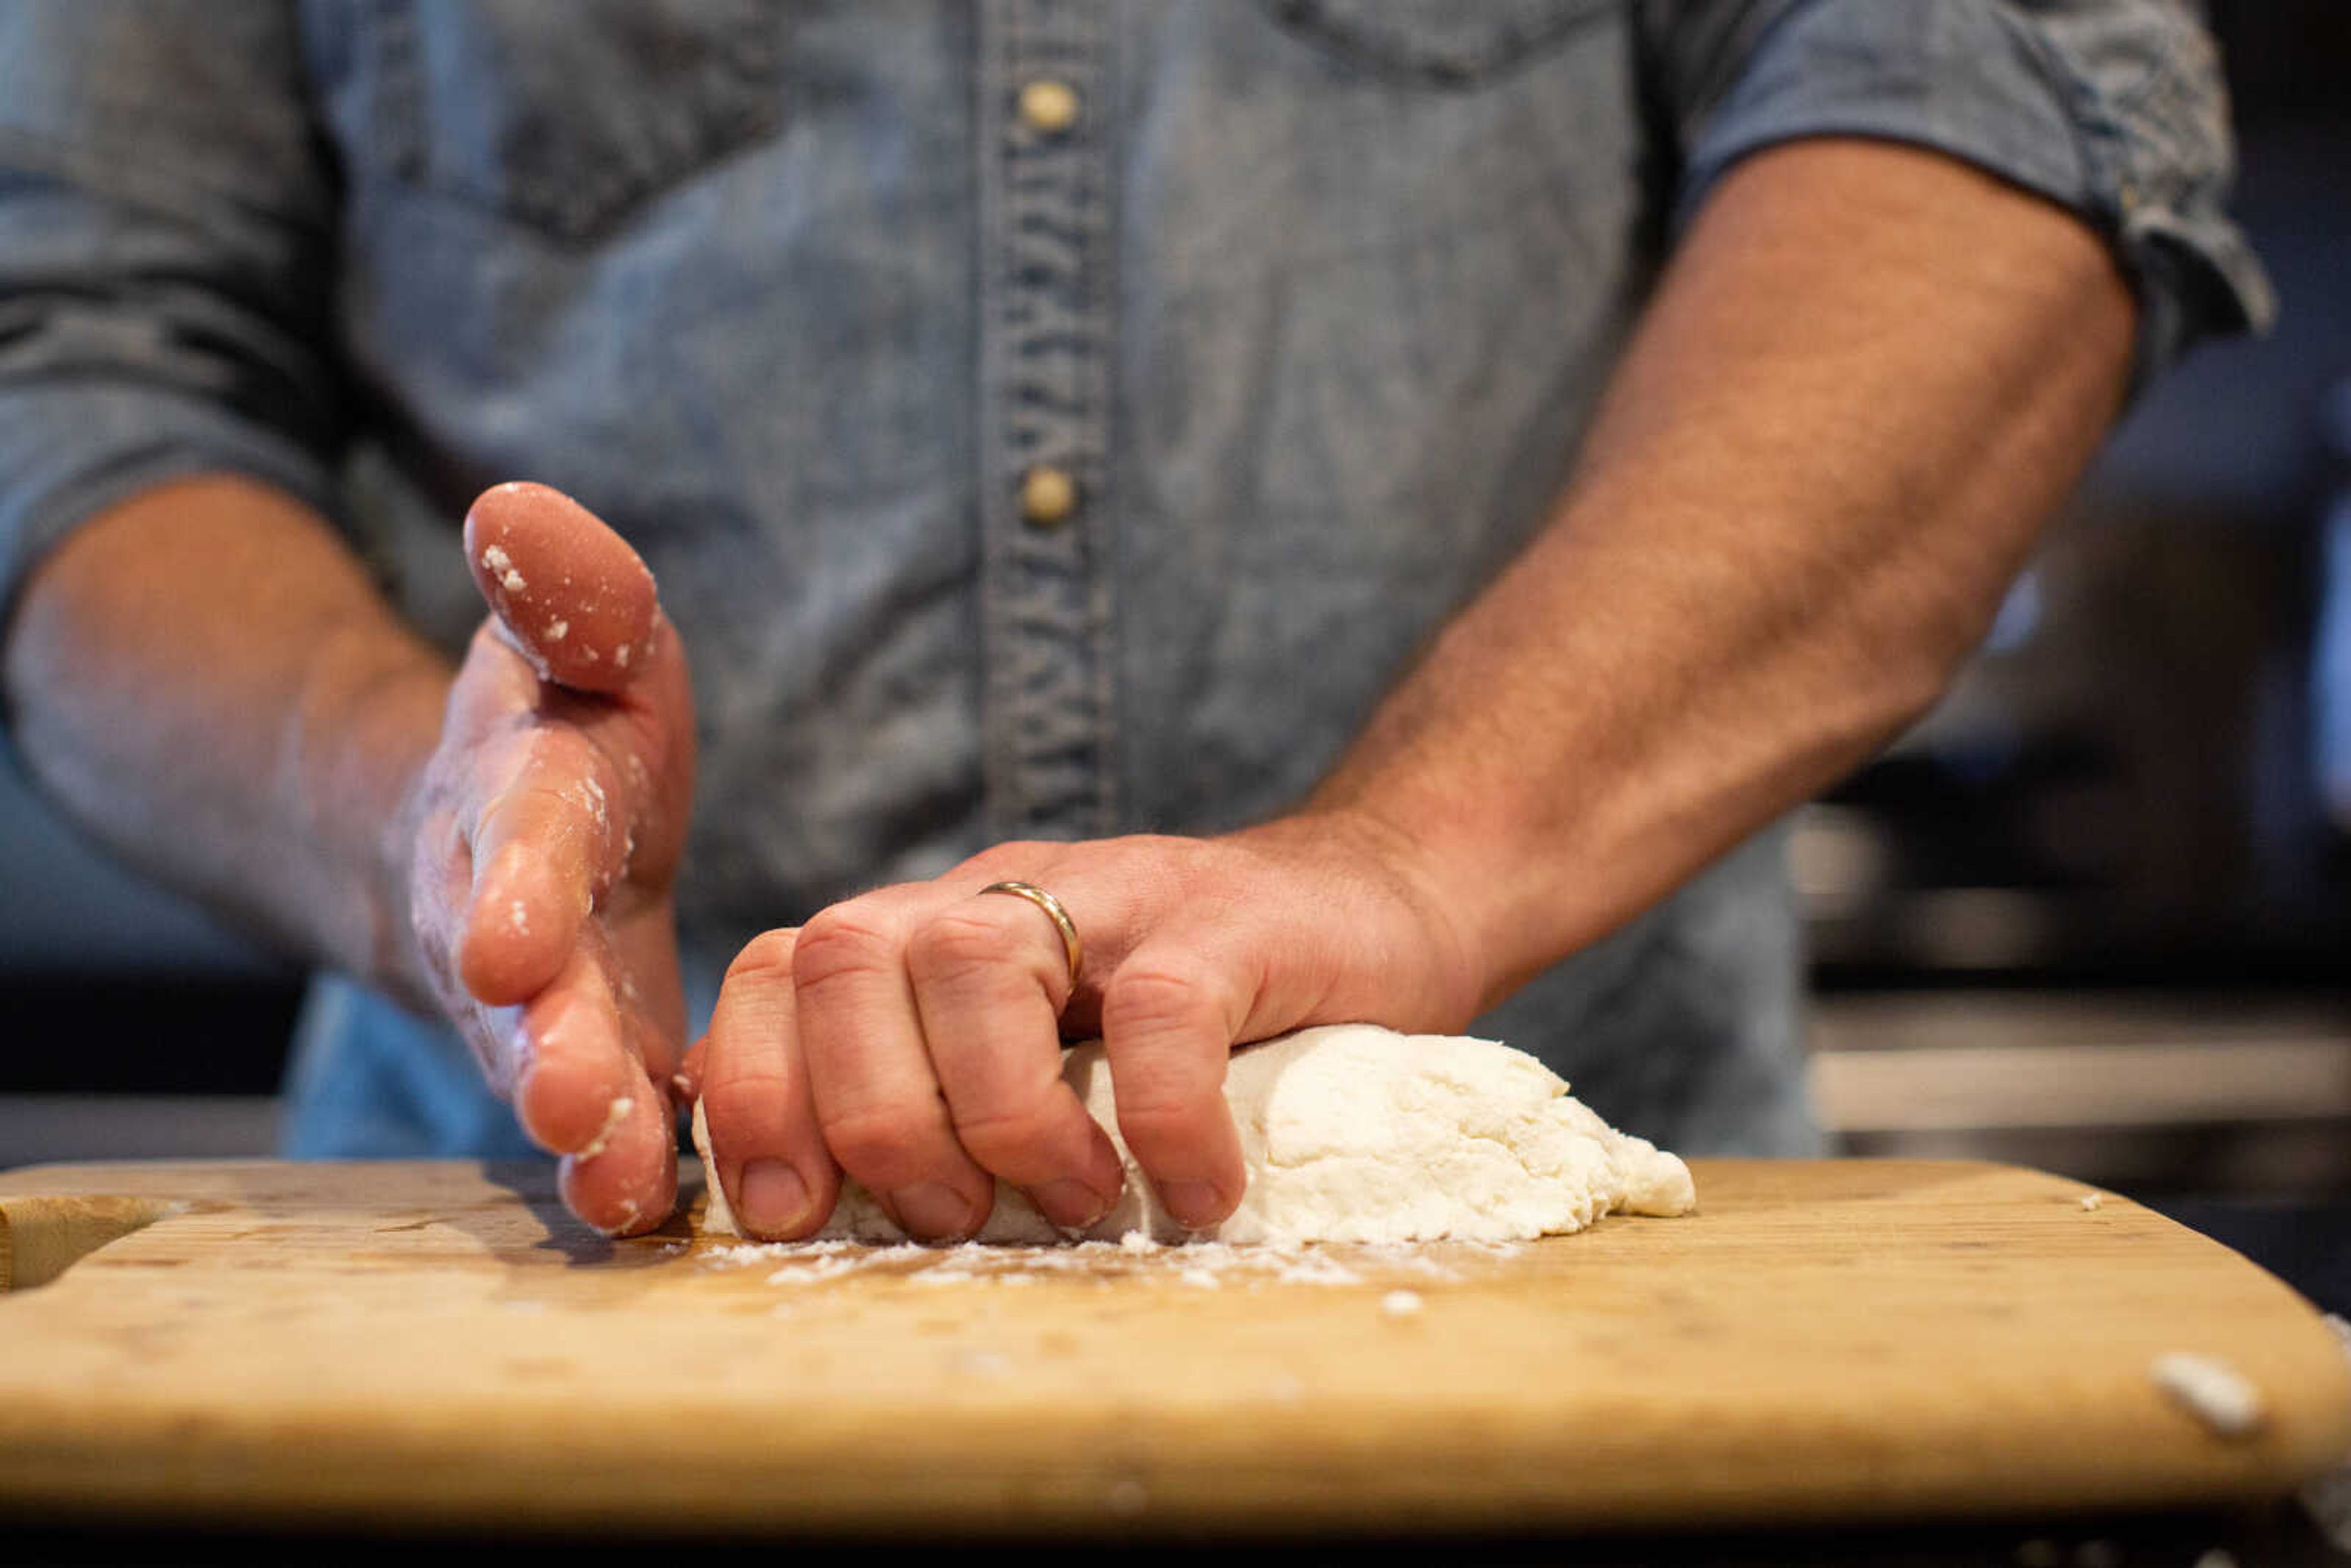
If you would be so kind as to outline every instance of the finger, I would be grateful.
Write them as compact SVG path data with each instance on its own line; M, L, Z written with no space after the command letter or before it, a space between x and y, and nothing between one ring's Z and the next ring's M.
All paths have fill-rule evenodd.
M477 498L466 516L464 532L466 558L477 587L519 649L544 678L576 690L610 693L624 688L652 664L660 617L654 579L632 549L605 524L569 497L542 485L518 482L496 486Z
M706 1033L687 1050L669 1081L674 1099L681 1108L689 1108L701 1098L706 1079L710 1038Z
M626 1092L611 1101L597 1137L588 1145L561 1160L558 1187L569 1209L585 1222L610 1235L637 1234L663 1222L674 1207L677 1183L674 1124L667 1101L641 1069L634 1072Z
M450 693L444 735L472 746L482 746L510 731L537 713L549 688L492 616L486 616L468 643L465 658Z
M1231 1050L1249 1013L1251 996L1239 978L1245 966L1197 941L1165 931L1138 947L1111 976L1102 993L1102 1019L1121 1131L1167 1212L1186 1228L1204 1228L1228 1218L1243 1196L1246 1176L1237 1132L1222 1092Z
M683 1106L691 1103L690 1085L680 1087L687 1013L676 946L676 921L673 899L665 895L653 902L606 914L601 922L612 953L615 988L632 1022L635 1037L634 1050L657 1088Z
M528 1059L520 1032L520 1008L487 1008L473 996L457 976L456 952L464 936L473 879L471 852L451 810L431 811L419 824L411 873L411 917L420 953L436 996L471 1050L490 1088L501 1100L511 1100Z
M541 728L517 736L504 751L486 758L484 771L504 774L495 783L484 782L468 835L474 877L458 966L468 991L488 1005L525 1002L552 980L577 946L582 925L597 900L622 872L628 852L628 831L611 806L611 793L601 778L608 770L598 748L576 733Z
M707 1174L720 1187L745 1234L771 1240L801 1239L821 1227L839 1198L840 1174L826 1145L796 1040L793 956L798 931L777 929L752 940L732 964L724 980L702 1053L700 1085L716 1169Z
M522 1063L514 1098L517 1116L525 1132L550 1153L565 1155L587 1151L607 1139L650 1088L643 1068L629 1049L630 1036L612 983L610 949L599 928L585 926L580 944L556 979L523 1009L514 1047Z
M798 1036L825 1142L841 1166L865 1184L893 1218L913 1235L934 1239L967 1236L985 1221L993 1205L994 1181L960 1146L928 1055L905 968L904 942L924 914L963 894L933 883L883 890L821 911L802 927L793 956Z
M930 1058L962 1148L984 1168L1026 1190L1046 1217L1064 1228L1083 1228L1107 1213L1123 1191L1123 1169L1113 1144L1062 1078L1059 1018L1073 982L1058 927L1044 913L1016 897L974 895L946 904L917 926L907 946L907 968Z

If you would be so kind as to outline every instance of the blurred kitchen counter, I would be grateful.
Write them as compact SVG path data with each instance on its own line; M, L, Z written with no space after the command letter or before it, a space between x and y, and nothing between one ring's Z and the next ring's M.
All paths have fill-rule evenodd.
M1876 1155L1955 1155L2014 1161L2152 1198L2165 1195L2304 1203L2351 1198L2351 993L2330 991L2022 990L1984 989L1836 993L1816 998L1812 1023L1812 1092L1822 1121L1844 1153Z

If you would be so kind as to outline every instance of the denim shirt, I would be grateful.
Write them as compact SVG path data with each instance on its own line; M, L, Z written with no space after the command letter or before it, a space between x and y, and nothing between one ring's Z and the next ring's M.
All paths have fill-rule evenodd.
M1848 133L1935 147L2064 204L2107 238L2140 297L2142 373L2200 334L2257 323L2270 308L2259 270L2220 211L2231 158L2213 50L2190 16L2168 0L915 0L784 6L754 0L17 1L0 12L0 591L78 522L139 488L189 472L232 469L278 484L339 520L412 618L454 648L478 614L454 526L480 486L529 476L578 495L643 553L690 651L701 716L702 779L681 898L699 989L737 942L876 883L929 876L998 839L1212 831L1275 814L1311 787L1422 641L1539 528L1673 235L1726 167L1762 146ZM1690 1152L1804 1150L1796 932L1774 832L1763 834L1614 937L1561 965L1479 1027L1544 1056L1609 1117ZM516 1146L451 1039L339 982L317 994L293 1083L296 1150L410 1154Z

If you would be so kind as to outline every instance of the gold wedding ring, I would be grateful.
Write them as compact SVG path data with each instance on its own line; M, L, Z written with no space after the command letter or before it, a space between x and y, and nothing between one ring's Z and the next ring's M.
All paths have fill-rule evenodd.
M1077 929L1064 906L1052 894L1039 886L1020 881L1003 881L985 886L979 893L1009 894L1026 900L1040 909L1052 921L1061 938L1071 980L1073 986L1077 978L1082 956L1082 947Z

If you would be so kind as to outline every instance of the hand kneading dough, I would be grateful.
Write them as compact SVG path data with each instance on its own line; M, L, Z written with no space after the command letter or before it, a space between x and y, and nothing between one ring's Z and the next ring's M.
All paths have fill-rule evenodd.
M1680 1158L1610 1128L1534 1057L1495 1042L1453 1036L1405 1036L1371 1024L1316 1027L1234 1053L1225 1084L1248 1169L1248 1192L1235 1214L1209 1231L1187 1232L1162 1209L1119 1134L1108 1063L1098 1041L1071 1050L1062 1073L1112 1138L1127 1167L1124 1196L1084 1237L1110 1240L1138 1230L1165 1242L1193 1236L1231 1243L1389 1242L1443 1239L1511 1240L1576 1231L1611 1211L1674 1217L1696 1207L1692 1178ZM1066 1238L1016 1190L999 1183L994 1211L976 1239L1001 1243L1052 1243ZM864 1188L851 1180L821 1237L881 1242L905 1239ZM709 1178L705 1233L738 1234L715 1176ZM692 1130L706 1172L713 1172L706 1120L697 1103Z

